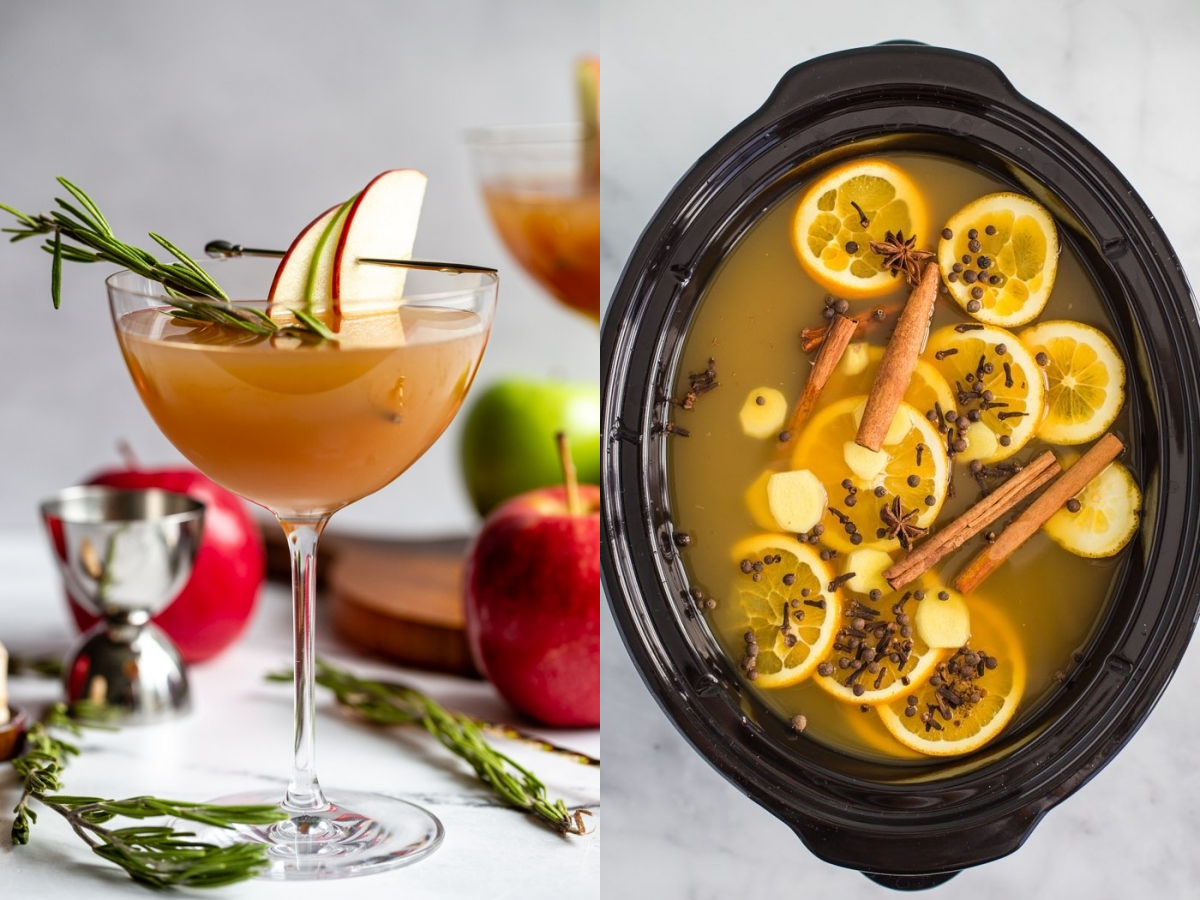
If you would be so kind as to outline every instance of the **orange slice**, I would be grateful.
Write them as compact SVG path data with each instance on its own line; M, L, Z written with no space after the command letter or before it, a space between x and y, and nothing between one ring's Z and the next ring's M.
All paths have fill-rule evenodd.
M849 299L864 299L882 296L902 286L904 282L882 267L883 257L869 249L871 242L883 242L888 231L909 238L916 235L918 248L926 246L928 217L924 200L912 179L894 164L880 159L866 158L845 163L821 176L805 191L796 208L792 229L793 247L802 266L817 283L835 295Z
M953 430L952 443L961 438L967 445L955 456L958 462L980 461L990 463L1005 459L1017 452L1034 437L1044 411L1043 373L1026 346L1012 333L994 326L980 325L964 331L964 325L940 328L930 336L922 358L937 368L954 390L958 404L951 422L947 416L948 427Z
M909 386L904 395L904 400L922 413L927 414L933 412L939 407L944 413L956 408L955 396L945 377L928 360L918 359Z
M742 668L758 687L771 689L794 685L807 678L831 648L840 618L841 598L839 591L828 589L834 576L832 570L813 547L780 534L759 534L743 539L733 547L733 557L740 570L732 593L746 621L747 652Z
M903 515L912 514L912 524L927 529L935 519L946 497L948 462L943 440L925 416L906 403L901 403L885 443L877 454L860 447L854 442L866 396L849 396L828 406L812 418L797 441L791 461L791 468L811 470L826 488L829 507L821 523L823 543L841 552L860 547L894 551L899 545L896 537L879 533L885 524L883 510L899 500Z
M1009 192L987 194L969 203L952 216L943 230L937 253L943 280L951 295L966 312L983 322L1010 327L1025 324L1042 312L1055 282L1059 250L1057 229L1048 211L1029 197Z
M814 679L818 686L836 698L847 703L873 705L889 702L909 693L926 682L946 653L928 647L919 635L912 620L917 607L928 600L915 601L913 591L885 594L876 599L847 592L839 628L830 655L818 664Z
M1055 542L1070 552L1086 558L1110 557L1121 551L1137 531L1142 500L1142 495L1129 469L1115 461L1088 483L1068 507L1058 510L1042 528Z
M1025 686L1027 669L1021 646L1008 623L996 609L976 599L971 602L972 637L968 645L953 652L939 663L929 681L899 699L875 707L885 727L902 745L930 756L958 756L978 750L997 737L1013 718L1020 704Z

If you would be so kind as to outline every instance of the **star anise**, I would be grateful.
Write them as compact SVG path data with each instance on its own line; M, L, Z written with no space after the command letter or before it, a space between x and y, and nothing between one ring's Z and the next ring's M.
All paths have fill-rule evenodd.
M884 241L880 242L874 241L870 242L870 251L885 257L880 267L892 270L893 278L903 272L909 284L915 287L919 282L921 273L922 263L934 257L932 252L915 249L916 235L905 238L902 230L894 233L890 231L886 232Z
M903 511L899 496L894 496L890 504L884 505L880 511L880 517L885 526L882 530L882 537L898 540L901 548L907 552L911 550L914 541L926 535L929 529L914 524L920 510L915 508L907 512Z

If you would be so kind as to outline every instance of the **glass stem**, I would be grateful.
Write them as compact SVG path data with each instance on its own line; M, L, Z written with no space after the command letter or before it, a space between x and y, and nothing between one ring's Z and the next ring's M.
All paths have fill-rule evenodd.
M314 623L316 584L316 557L319 538L328 520L326 516L319 519L280 519L291 551L294 634L294 717L295 733L293 770L284 803L285 808L294 813L314 812L325 809L328 805L317 780L315 765L315 713L314 709L315 675Z

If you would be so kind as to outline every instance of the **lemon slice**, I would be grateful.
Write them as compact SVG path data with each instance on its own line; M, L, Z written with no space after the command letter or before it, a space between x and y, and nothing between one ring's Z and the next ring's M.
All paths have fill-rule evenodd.
M929 680L898 699L875 707L886 729L906 747L931 756L957 756L977 750L996 738L1010 722L1017 711L1025 689L1027 670L1023 652L1011 628L999 612L984 602L975 599L971 604L972 636L968 645L953 652L939 662Z
M1074 321L1044 321L1021 332L1019 337L1036 361L1043 362L1047 383L1045 416L1037 430L1037 436L1050 443L1075 444L1090 442L1105 432L1117 418L1124 401L1125 367L1112 341L1096 328Z
M903 594L888 593L875 600L848 591L840 624L830 654L817 665L814 682L833 697L848 703L872 705L889 702L909 693L927 680L946 653L932 649L922 640L911 619L918 605L911 590Z
M863 299L881 296L901 286L903 282L895 278L891 270L882 268L883 257L870 249L870 242L883 242L888 232L921 241L928 238L926 205L912 179L900 168L884 160L868 158L851 161L828 172L807 188L796 207L792 230L793 247L803 267L816 282L835 295L849 299Z
M879 454L865 461L861 457L872 454L854 443L866 396L848 396L824 408L811 419L794 447L791 468L811 470L827 489L829 507L821 523L823 543L841 552L860 547L894 551L899 545L897 536L888 536L883 509L899 501L902 513L912 525L924 529L933 523L944 502L947 488L948 461L942 438L925 417L907 403L900 403L892 428Z
M948 426L951 445L961 437L967 446L956 454L956 459L964 462L977 459L989 463L1005 459L1023 448L1036 432L1044 411L1044 388L1042 371L1025 345L1011 332L994 326L982 325L966 330L954 325L941 328L930 336L922 358L937 368L956 392L957 408Z
M1056 276L1059 248L1057 229L1048 211L1030 198L1014 193L1002 192L985 195L966 205L952 216L943 230L937 251L939 264L946 287L962 308L982 322L1010 327L1028 323L1042 311L1052 290Z
M747 624L747 659L753 659L753 666L743 666L758 688L778 688L793 685L807 678L832 647L841 611L840 592L828 589L834 573L813 547L779 534L759 534L744 539L733 546L733 557L740 570L732 593Z
M1113 462L1087 485L1073 500L1078 503L1078 509L1073 502L1056 512L1042 528L1054 541L1070 552L1083 557L1099 558L1112 556L1122 550L1137 531L1142 500L1141 493L1130 471L1122 463Z

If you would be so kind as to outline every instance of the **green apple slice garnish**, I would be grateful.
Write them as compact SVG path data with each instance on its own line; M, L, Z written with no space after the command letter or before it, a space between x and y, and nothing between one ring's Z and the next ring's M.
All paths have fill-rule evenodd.
M306 312L314 313L329 309L332 305L332 276L338 246L348 214L356 198L361 195L356 195L338 208L334 216L327 222L314 250L306 280L304 296Z

